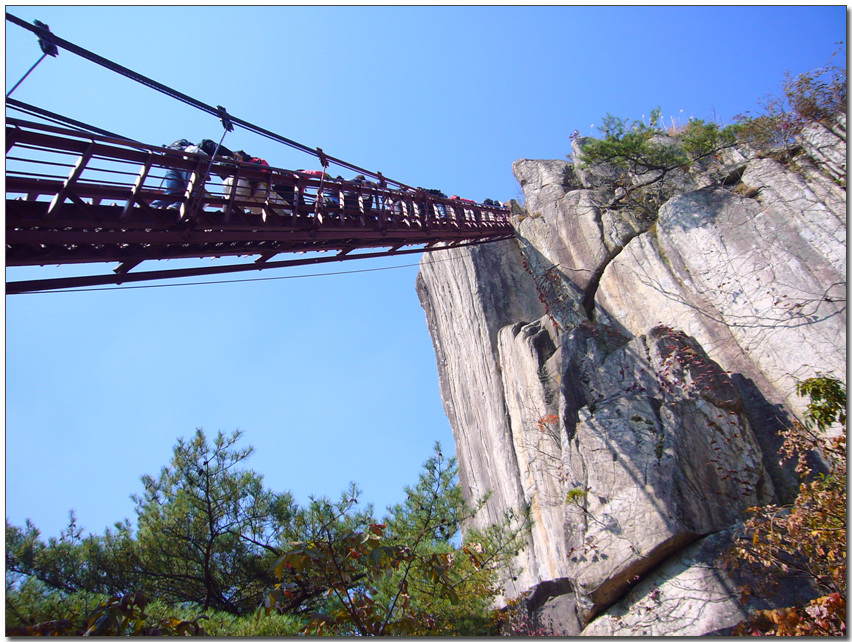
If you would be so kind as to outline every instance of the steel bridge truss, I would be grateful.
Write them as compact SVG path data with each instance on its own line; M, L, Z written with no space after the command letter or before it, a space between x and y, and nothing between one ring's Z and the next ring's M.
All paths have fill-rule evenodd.
M187 153L121 139L12 118L6 118L6 266L118 262L112 274L7 284L7 293L237 271L418 252L514 237L507 208L436 196L420 188L391 189L383 182L355 183L297 171ZM129 272L145 260L254 257L249 264L141 272ZM188 179L183 194L164 195L163 182L169 169L181 172ZM279 254L330 252L325 257L270 261Z

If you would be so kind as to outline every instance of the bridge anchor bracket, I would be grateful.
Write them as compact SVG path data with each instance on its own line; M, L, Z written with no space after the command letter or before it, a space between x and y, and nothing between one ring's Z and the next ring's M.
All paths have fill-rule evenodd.
M142 260L135 260L121 263L120 265L113 269L116 274L125 274L137 266L142 263Z

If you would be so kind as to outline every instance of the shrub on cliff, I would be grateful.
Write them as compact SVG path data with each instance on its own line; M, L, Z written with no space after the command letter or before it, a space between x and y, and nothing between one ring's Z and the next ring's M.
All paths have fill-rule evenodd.
M736 627L735 634L816 636L821 635L846 635L846 482L846 389L843 383L828 377L815 377L799 384L798 392L811 398L804 423L794 421L792 427L784 433L783 458L797 460L796 470L802 481L797 499L792 507L766 506L752 509L753 516L746 524L746 537L738 541L729 552L728 563L732 568L747 568L761 578L759 584L745 587L746 593L759 593L771 590L777 577L799 575L807 578L826 594L805 605L762 611ZM816 453L828 464L828 472L815 475L808 462L812 453ZM842 430L829 430L835 424L840 424Z
M579 161L581 168L601 163L611 164L627 170L635 176L648 178L647 184L661 180L666 173L678 168L686 168L695 161L712 154L735 142L735 129L731 127L721 128L716 124L697 119L691 119L686 126L674 129L671 137L661 121L661 107L651 110L647 124L644 120L629 121L609 114L604 118L601 130L604 134L604 139L591 139L584 144Z
M794 77L786 73L781 96L765 96L760 102L763 113L753 117L747 112L736 117L736 132L739 139L760 153L778 150L788 150L795 142L795 138L808 123L821 122L829 126L838 115L847 113L847 76L845 68L829 61L827 65Z
M817 122L830 125L837 116L847 112L847 81L845 68L830 61L824 67L795 76L786 73L780 96L767 96L759 101L764 112L754 117L748 112L736 116L734 125L721 126L698 119L690 119L686 125L666 128L661 120L661 107L651 110L647 123L644 119L631 121L607 114L600 129L604 138L585 141L578 162L579 167L607 164L626 170L640 180L629 190L635 190L659 182L671 171L679 168L688 169L693 163L738 143L747 145L759 153L788 150L807 124Z
M623 173L612 179L614 197L602 206L606 208L627 208L650 220L654 220L660 205L674 194L667 178L677 171L685 172L704 159L717 156L722 150L736 143L735 126L723 127L697 119L692 119L684 126L665 128L661 121L661 111L658 107L651 111L649 119L629 121L609 114L603 119L602 131L605 138L585 140L576 160L580 169L603 165L620 169Z

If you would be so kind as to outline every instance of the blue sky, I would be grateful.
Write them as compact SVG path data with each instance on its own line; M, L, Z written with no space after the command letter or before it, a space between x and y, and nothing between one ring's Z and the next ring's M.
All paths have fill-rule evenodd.
M520 197L510 164L519 158L566 158L573 130L592 136L606 113L637 119L659 105L666 121L694 117L726 123L780 88L785 70L797 75L825 64L846 34L846 6L813 7L246 7L109 7L7 6L8 12L26 21L42 20L56 35L254 124L396 180L478 200ZM452 435L440 401L434 352L414 287L417 255L250 274L248 282L131 289L6 296L6 517L19 525L29 516L46 535L57 535L74 508L81 526L95 532L134 514L130 494L141 492L140 476L157 473L168 461L175 441L201 427L210 435L239 428L257 452L248 462L274 490L291 490L302 503L312 494L335 497L353 480L378 510L401 499L437 440L451 453ZM220 137L224 130L215 118L63 51L43 61L12 97L151 144ZM316 159L239 129L224 140L280 167L318 168ZM41 55L33 34L6 22L6 91ZM7 281L109 271L113 265L84 267L7 268ZM354 270L361 272L323 276L308 275Z

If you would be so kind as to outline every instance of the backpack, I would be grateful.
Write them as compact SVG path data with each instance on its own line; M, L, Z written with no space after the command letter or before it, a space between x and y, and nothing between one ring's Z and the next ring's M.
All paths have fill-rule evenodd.
M218 156L226 156L228 157L233 156L233 152L222 145L218 145L215 141L208 139L203 139L199 145L199 148L209 156L214 156L214 154ZM216 151L218 146L218 152Z
M264 169L262 170L263 174L270 174L269 166L268 162L261 158L256 157L252 157L248 160L244 160L244 162L262 166ZM265 183L269 178L265 178L258 180L252 180L248 182L252 191L254 191L260 183Z
M182 151L194 144L185 139L180 139L169 145L165 148L175 150Z
M269 163L265 160L261 158L256 157L252 157L248 162L252 164L259 165L263 167L262 172L266 175L270 174Z

